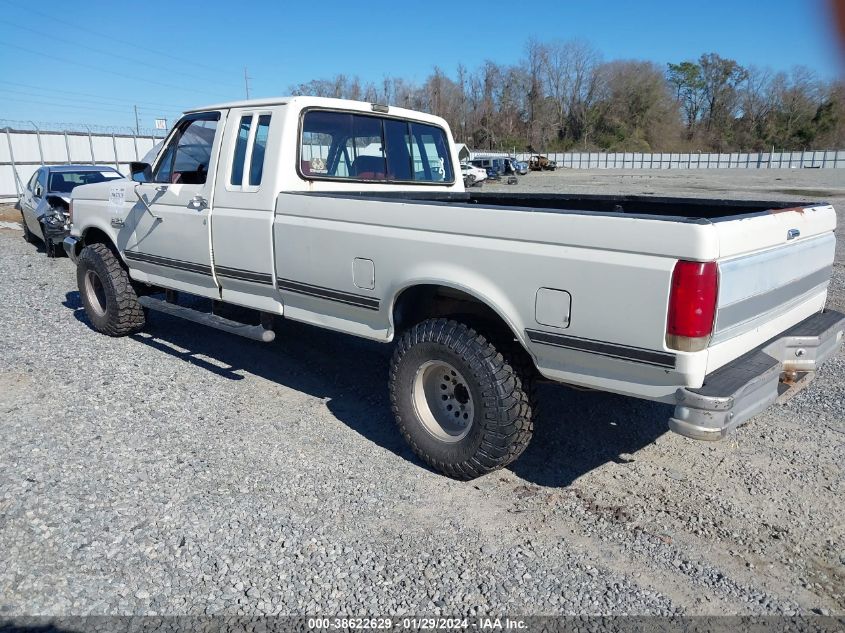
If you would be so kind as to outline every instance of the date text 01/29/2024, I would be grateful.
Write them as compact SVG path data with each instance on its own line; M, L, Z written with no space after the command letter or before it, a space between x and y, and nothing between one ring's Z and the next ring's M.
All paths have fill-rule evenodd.
M397 618L377 617L337 618L321 617L323 618L308 618L307 627L312 630L348 630L352 629L365 630L369 629L382 630L402 629L407 630L465 630L469 629L478 630L523 630L527 628L527 624L524 620L498 617L486 617L473 620L466 618L411 617Z

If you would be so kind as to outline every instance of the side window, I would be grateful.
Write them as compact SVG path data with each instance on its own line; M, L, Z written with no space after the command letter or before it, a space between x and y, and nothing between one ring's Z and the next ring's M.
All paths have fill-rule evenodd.
M267 141L271 116L268 114L258 116L258 123L255 134L250 161L249 182L250 186L259 186L262 180Z
M27 184L27 188L30 192L34 192L35 188L35 184L38 176L38 170L36 170L31 177Z
M36 197L42 197L46 194L47 190L47 170L44 168L42 168L37 171L36 177L36 181L33 192Z
M230 179L230 184L240 186L243 182L243 176L247 147L252 120L252 115L241 116L240 123L238 129L238 135L236 140L234 153L232 161L232 167Z
M255 114L249 113L241 116L239 124L232 157L232 166L229 183L236 188L248 187L257 188L261 183L271 118L271 114Z
M211 159L211 153L219 116L215 113L199 118L193 118L183 123L171 139L160 160L153 175L153 181L175 184L205 184Z

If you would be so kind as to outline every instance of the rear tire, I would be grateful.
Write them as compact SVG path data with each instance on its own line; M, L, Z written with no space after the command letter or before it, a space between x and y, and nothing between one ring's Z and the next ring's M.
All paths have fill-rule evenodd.
M391 362L389 386L393 412L400 431L415 453L433 468L453 478L465 480L472 479L506 466L518 458L529 444L533 431L532 385L533 373L516 356L525 352L521 350L500 350L474 329L458 321L440 318L427 320L410 329L399 341Z
M86 246L80 254L77 267L77 279L79 290L86 313L94 329L110 336L122 336L141 330L145 324L144 314L127 272L115 254L105 244L97 243Z

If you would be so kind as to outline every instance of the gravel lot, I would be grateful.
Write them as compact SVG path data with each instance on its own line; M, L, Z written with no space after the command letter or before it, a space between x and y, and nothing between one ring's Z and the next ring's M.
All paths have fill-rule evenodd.
M512 468L469 483L454 482L425 468L394 430L385 387L390 348L294 323L284 323L275 342L265 346L155 313L145 333L118 340L91 331L81 308L71 261L47 259L16 230L1 228L0 244L0 615L273 613L316 614L737 614L845 612L845 353L831 360L810 387L741 428L730 441L703 444L665 432L669 406L549 385L541 387L542 414L532 446ZM845 213L845 171L561 171L523 176L517 186L493 185L504 190L644 193L722 197L826 198ZM842 228L829 305L845 310ZM7 206L0 220L16 218Z

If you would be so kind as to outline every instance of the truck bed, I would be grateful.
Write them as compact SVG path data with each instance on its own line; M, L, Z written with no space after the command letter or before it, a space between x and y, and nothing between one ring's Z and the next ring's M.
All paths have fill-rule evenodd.
M447 204L477 204L482 206L516 210L570 213L618 213L635 216L658 218L676 221L706 220L714 222L729 220L744 216L827 205L823 202L771 201L611 195L510 193L504 192L429 193L416 191L412 192L352 192L318 193L314 195L374 199L387 199Z
M479 193L469 193L470 202L491 206L500 206L539 209L554 211L574 211L611 212L635 215L701 219L716 221L760 213L815 206L827 203L776 201L747 201L743 200L636 196L503 193Z

